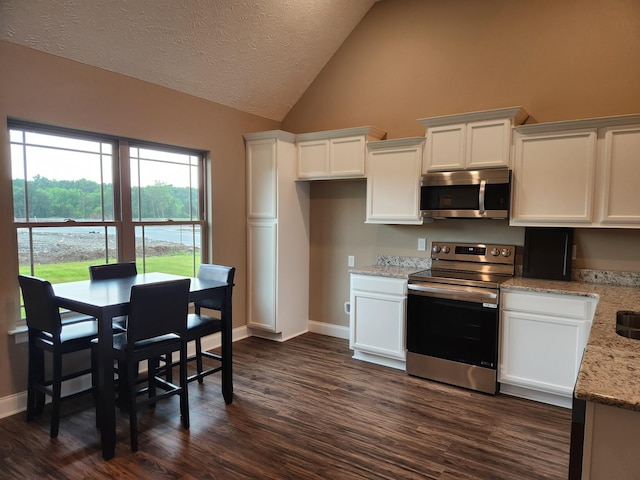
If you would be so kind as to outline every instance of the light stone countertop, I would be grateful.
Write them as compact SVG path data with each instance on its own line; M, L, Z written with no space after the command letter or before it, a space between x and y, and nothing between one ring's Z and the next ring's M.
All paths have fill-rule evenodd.
M624 338L616 333L616 312L620 310L629 310L640 311L640 287L565 281L542 280L514 277L503 284L501 288L507 291L525 291L590 296L598 299L592 326L574 392L576 398L584 400L632 410L640 411L640 340Z
M371 275L407 279L410 274L423 270L423 268L412 266L382 265L370 265L372 266L360 267L355 267L350 269L349 272L354 274Z
M636 277L626 273L619 276L614 272L610 272L615 278L609 280L630 283L637 286L628 286L577 281L558 281L526 278L516 276L501 285L501 289L508 291L524 291L593 297L598 300L588 341L577 379L574 394L579 399L633 410L640 411L640 340L628 339L617 334L615 330L617 310L627 310L640 311L640 287ZM397 263L397 259L381 257L377 265L351 268L349 273L382 276L406 279L411 274L429 267L420 262L406 261L401 266L388 263ZM604 272L585 271L588 279L606 276Z

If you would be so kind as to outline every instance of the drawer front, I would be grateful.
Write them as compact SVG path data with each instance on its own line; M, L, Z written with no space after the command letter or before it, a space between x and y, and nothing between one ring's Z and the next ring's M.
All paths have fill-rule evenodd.
M351 274L351 289L360 291L381 293L391 295L405 296L407 292L407 280L405 279L387 277L370 275Z
M526 293L502 292L502 306L503 310L520 311L573 318L591 321L593 317L593 310L594 300L587 297L568 295L563 295L540 293Z

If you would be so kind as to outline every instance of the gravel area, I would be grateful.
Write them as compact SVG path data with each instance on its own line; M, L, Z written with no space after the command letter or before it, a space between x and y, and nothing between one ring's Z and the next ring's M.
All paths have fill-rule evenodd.
M104 259L105 238L99 233L85 233L33 232L33 247L36 263L43 264L61 263L77 261ZM151 240L147 239L145 247L147 256L158 256L184 252L188 247L179 243ZM18 248L20 265L29 264L29 239L27 231L20 231L18 235ZM109 244L115 247L110 249L109 254L112 258L116 256L115 245L115 236L109 236ZM137 247L138 255L142 254L141 247Z

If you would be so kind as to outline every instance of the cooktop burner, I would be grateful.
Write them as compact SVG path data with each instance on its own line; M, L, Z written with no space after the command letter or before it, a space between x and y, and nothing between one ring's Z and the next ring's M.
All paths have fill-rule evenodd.
M512 277L514 273L515 259L515 247L510 245L480 244L441 242L433 242L431 254L432 264L431 269L420 271L409 276L409 283L426 282L475 286L490 288L498 288L500 284Z

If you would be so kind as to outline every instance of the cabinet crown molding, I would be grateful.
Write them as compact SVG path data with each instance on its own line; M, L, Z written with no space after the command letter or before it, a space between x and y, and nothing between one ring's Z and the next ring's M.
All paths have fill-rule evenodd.
M285 141L292 143L294 143L296 139L296 135L292 133L286 131L280 130L270 130L272 131L267 131L244 134L243 137L245 141L247 141L273 139Z
M403 147L408 146L415 146L425 142L425 137L406 137L408 138L403 138L383 140L371 142L367 142L367 147L371 150L387 148Z
M514 125L521 125L530 115L520 106L465 113L425 118L416 120L426 128L454 124L488 120L503 119L508 118L512 120Z
M640 114L633 114L629 115L625 115L584 119L542 123L523 125L515 127L515 131L522 134L537 133L583 129L590 129L617 126L640 124Z
M371 126L364 126L362 127L357 127L342 129L331 130L298 134L296 136L296 142L306 141L321 140L333 138L338 138L365 135L372 138L381 139L386 136L386 132Z

